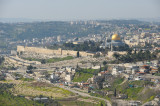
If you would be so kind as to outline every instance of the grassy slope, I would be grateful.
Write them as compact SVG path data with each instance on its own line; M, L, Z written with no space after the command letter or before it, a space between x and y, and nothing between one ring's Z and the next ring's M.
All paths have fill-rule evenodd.
M42 95L46 96L51 97L51 96L55 98L59 98L68 97L74 95L72 92L65 90L61 88L55 87L51 85L48 85L44 83L44 84L42 83L41 85L40 83L36 84L36 85L35 87L35 83L30 83L24 82L26 83L20 83L15 86L13 90L14 93L23 95L32 96Z
M143 81L134 81L128 82L127 86L126 87L122 87L126 85L124 84L122 85L117 87L117 91L118 89L122 94L126 94L128 95L128 99L131 100L141 100L142 102L146 102L152 100L155 96L157 94L156 91L152 90L148 88L144 88L144 85L153 85L153 82L145 81L141 80ZM129 85L134 85L138 87L129 87Z
M38 103L24 98L22 97L15 96L12 94L11 93L9 89L11 89L13 86L10 84L0 83L0 89L1 87L0 92L0 106L15 106L13 105L18 106L25 106L23 105L28 106L34 106L32 105L39 106L43 106L43 104Z
M55 58L45 59L46 63L51 63L61 61L73 59L75 57L69 56L62 58ZM28 58L24 58L22 59L33 61L37 61L41 62L42 60L42 59Z
M43 106L43 104L40 104L30 100L24 99L26 98L18 97L14 96L8 93L3 92L5 93L2 94L1 92L0 97L0 105L3 106L25 106L23 105L28 106L34 106L32 105L39 106Z
M96 106L96 104L88 102L78 101L59 101L60 104L64 106Z
M89 80L87 79L93 77L93 75L98 73L99 70L91 69L79 69L76 73L74 77L73 82L77 82L86 81Z
M81 73L76 73L74 77L73 82L78 82L87 81L89 77L90 78L94 75L92 74L87 73L79 72Z

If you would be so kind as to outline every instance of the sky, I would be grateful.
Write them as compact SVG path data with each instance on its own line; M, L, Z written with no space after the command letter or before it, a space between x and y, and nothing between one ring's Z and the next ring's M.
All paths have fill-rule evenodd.
M0 0L0 18L23 18L34 19L55 20L84 20L109 19L120 19L145 18L153 18L160 17L160 0Z

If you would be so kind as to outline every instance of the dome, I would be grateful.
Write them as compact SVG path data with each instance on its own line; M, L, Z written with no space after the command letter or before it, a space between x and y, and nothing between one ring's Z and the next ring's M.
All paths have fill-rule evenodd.
M119 35L118 34L114 34L113 36L112 34L112 40L121 40Z

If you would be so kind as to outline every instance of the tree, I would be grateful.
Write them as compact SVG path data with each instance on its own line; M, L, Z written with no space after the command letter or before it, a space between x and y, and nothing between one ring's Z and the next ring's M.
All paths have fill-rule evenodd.
M107 63L106 61L103 61L103 62L104 67Z
M144 55L145 59L150 61L151 57L151 54L149 50L148 50L144 52Z
M104 70L106 71L108 68L107 64L106 66L105 64Z
M160 67L158 67L158 73L160 73Z
M5 60L4 57L0 57L0 66L4 61Z
M130 55L132 54L132 49L131 48L127 50L127 54Z
M114 97L116 97L117 93L116 95L116 89L115 87L114 93Z
M77 51L77 56L79 59L80 56L79 51Z
M113 57L116 57L114 58L119 59L120 55L121 54L115 53L114 52Z
M44 60L43 58L41 61L42 64L45 64L46 62L45 58Z
M101 70L101 66L100 64L100 68L99 72L103 71Z
M32 70L33 68L33 66L29 65L28 67L27 65L27 70Z
M102 100L99 105L100 106L104 106L102 102Z
M76 68L78 69L79 68L78 63L77 64Z

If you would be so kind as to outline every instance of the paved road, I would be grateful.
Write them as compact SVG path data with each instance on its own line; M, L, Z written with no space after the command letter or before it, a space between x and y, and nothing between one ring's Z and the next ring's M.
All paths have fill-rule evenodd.
M64 87L65 86L61 86L55 85L61 88L65 89L74 93L76 93L82 96L93 98L105 101L107 105L108 106L112 106L110 102L111 101L109 101L106 99L93 96L90 95L86 93L77 91L70 88Z

